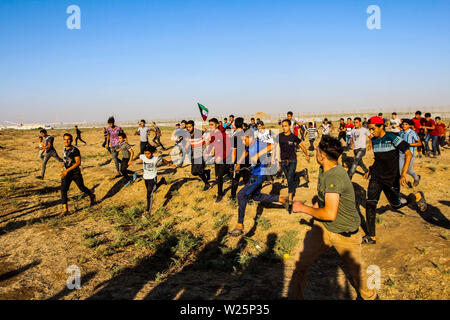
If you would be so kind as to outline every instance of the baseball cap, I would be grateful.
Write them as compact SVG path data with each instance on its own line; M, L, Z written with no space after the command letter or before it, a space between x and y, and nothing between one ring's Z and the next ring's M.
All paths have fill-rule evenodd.
M384 124L384 121L382 117L376 116L374 116L370 118L369 121L370 124Z

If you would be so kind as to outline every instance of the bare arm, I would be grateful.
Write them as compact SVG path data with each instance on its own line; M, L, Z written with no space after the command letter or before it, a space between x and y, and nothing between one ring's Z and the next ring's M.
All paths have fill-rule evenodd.
M293 208L293 212L300 212L305 213L314 217L320 220L329 221L334 221L337 216L340 197L340 194L336 193L325 193L325 206L322 208L317 208L306 205L298 201L294 201Z

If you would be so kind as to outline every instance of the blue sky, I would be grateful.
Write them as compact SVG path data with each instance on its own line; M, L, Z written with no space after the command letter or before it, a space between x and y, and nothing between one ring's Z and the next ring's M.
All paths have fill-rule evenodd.
M424 106L450 106L450 1L356 1L224 0L142 1L94 0L64 1L0 0L0 120L18 120L22 116L24 122L47 121L103 121L113 114L120 120L199 116L196 101L206 105L212 114L250 114L255 112L284 113L289 108L295 112L366 108ZM381 10L381 30L370 30L366 28L367 6L377 4ZM66 7L76 3L81 9L81 30L68 30Z

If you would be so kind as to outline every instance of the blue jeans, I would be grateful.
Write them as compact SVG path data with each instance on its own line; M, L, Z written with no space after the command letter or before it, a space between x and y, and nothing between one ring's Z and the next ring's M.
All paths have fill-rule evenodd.
M438 136L433 136L429 134L428 133L425 139L425 145L427 153L429 150L430 152L429 147L429 142L431 139L432 143L432 147L433 155L436 156L437 152Z
M266 176L262 175L258 176L252 175L249 182L238 192L238 223L243 224L244 221L246 205L250 199L261 202L277 202L279 199L279 195L261 194L262 183L266 180Z
M408 174L416 181L418 178L417 174L413 171L413 164L415 159L415 155L413 154L409 167L407 173ZM400 174L401 174L405 161L405 154L401 152L399 154L399 166Z
M351 143L351 135L346 135L346 141L347 147L346 145L347 150L349 150Z

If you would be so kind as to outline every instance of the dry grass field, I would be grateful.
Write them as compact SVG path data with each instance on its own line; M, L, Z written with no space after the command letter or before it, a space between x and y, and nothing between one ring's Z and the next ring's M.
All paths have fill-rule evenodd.
M255 202L248 206L245 225L245 236L231 239L226 233L237 221L237 206L228 200L230 181L225 182L226 195L222 203L215 204L216 187L204 193L202 182L190 174L190 165L174 171L167 166L159 167L159 178L164 177L169 184L160 186L155 195L153 216L146 221L140 218L145 205L145 183L139 179L129 187L124 187L121 179L114 179L115 169L107 151L101 147L103 136L100 129L85 129L82 136L89 144L79 146L82 156L82 171L86 186L94 189L99 203L89 208L89 198L83 197L74 182L69 190L71 215L60 217L60 164L53 159L49 161L45 181L35 179L40 174L41 162L36 151L38 130L27 131L5 130L0 132L0 231L0 299L278 299L286 297L292 272L294 250L310 228L308 215L295 213L291 215L277 205L265 206ZM423 177L419 189L424 191L429 205L428 212L421 214L409 206L393 211L383 194L379 204L377 223L377 245L363 247L364 264L378 265L381 270L380 299L450 299L450 194L449 190L450 150L444 150L438 159L416 158L415 171ZM306 299L354 299L357 294L346 279L339 256L332 248L319 259L309 272ZM313 156L308 164L300 152L297 171L309 168L311 182L307 186L302 178L295 199L310 202L316 191L318 167ZM70 290L66 288L67 268L75 264L81 269L82 281L80 290ZM353 179L361 215L365 215L365 193L368 183L359 173ZM280 178L264 187L263 192L287 194L287 187ZM57 151L61 156L64 130L51 130ZM134 128L125 128L136 152L139 148L139 137L132 135ZM174 145L170 139L171 128L163 128L163 143L167 146ZM364 159L367 166L373 162L373 154L370 150ZM141 165L133 164L131 170L141 170ZM409 194L414 189L402 188L402 193ZM161 153L170 161L169 151Z

